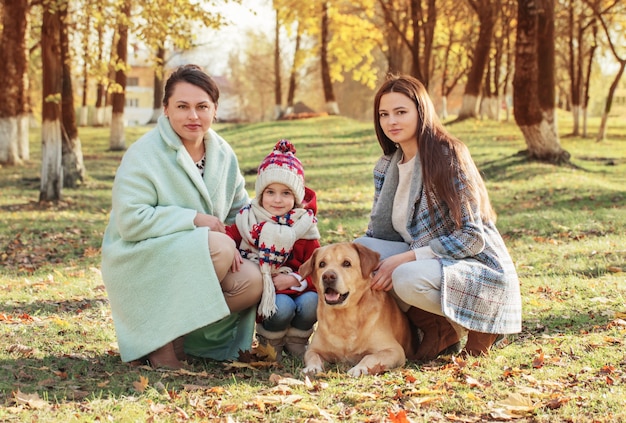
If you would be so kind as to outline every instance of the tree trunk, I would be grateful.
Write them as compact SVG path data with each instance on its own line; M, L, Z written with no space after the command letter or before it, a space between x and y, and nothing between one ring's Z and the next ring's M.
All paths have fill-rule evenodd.
M99 76L97 85L96 86L96 96L95 111L93 119L93 126L104 126L105 121L104 112L106 104L106 85L103 77ZM98 41L98 63L102 63L104 48L104 31L103 24L99 23L97 27Z
M569 40L568 45L569 58L568 63L568 70L570 81L570 87L571 109L573 120L573 126L572 135L578 136L580 131L580 94L581 82L579 78L580 73L576 70L579 69L581 57L579 56L577 61L577 53L580 54L582 39L582 30L575 31L576 26L580 27L580 22L575 21L575 12L574 10L575 2L571 1L568 6L568 36ZM576 44L579 44L579 50L576 49ZM578 33L578 38L574 35Z
M556 128L554 104L554 44L553 31L554 27L553 6L549 0L540 12L536 7L537 3L533 0L518 0L518 24L516 46L515 74L513 83L514 89L514 113L516 121L525 138L529 158L554 163L563 163L569 161L569 153L561 148Z
M596 141L602 141L606 138L607 126L608 117L611 110L613 98L618 85L626 67L626 60L620 60L620 66L618 72L613 81L609 89L606 102L599 129Z
M483 76L488 62L491 43L495 25L495 12L490 0L481 0L476 2L475 9L480 24L479 37L472 55L473 57L472 65L469 72L462 103L461 109L459 113L458 119L464 119L478 116L478 110L480 103L480 96L482 88Z
M328 60L329 27L328 3L324 2L322 6L321 29L320 64L321 62L321 73L324 96L326 104L326 110L329 115L339 115L339 108L334 93L334 91L330 74L330 66Z
M120 13L122 17L119 22L118 27L118 33L119 37L117 42L116 55L115 88L112 94L112 115L110 137L110 150L115 151L125 150L125 129L124 118L125 96L126 82L127 78L126 73L128 50L128 36L129 30L127 22L130 20L131 0L125 0L121 7Z
M595 51L597 48L597 29L598 31L596 20L594 19L591 24L592 32L592 44L588 54L587 65L585 76L584 88L583 109L583 121L582 136L587 138L588 132L587 122L588 112L588 106L590 97L589 95L591 76Z
M165 50L164 46L158 46L156 54L156 68L154 74L153 99L153 113L148 123L152 125L156 123L163 110L162 105L164 90L163 82L164 76Z
M425 79L422 66L421 53L421 19L422 15L421 0L409 0L409 11L411 18L411 22L413 37L410 48L412 61L411 64L411 74L427 86L424 82Z
M63 187L74 188L84 181L85 173L82 150L76 120L76 114L74 106L74 98L70 65L71 61L69 39L68 33L70 25L68 13L68 4L58 10L61 25L60 38L61 47L62 79L62 116L63 138L62 156L63 174Z
M63 178L62 155L61 108L61 95L63 83L63 69L61 61L61 45L60 38L61 24L59 14L50 11L48 7L44 7L43 13L41 35L42 63L42 94L43 99L42 108L42 156L41 181L39 201L57 201L61 199Z
M0 163L11 165L21 164L23 159L29 160L28 127L29 109L27 67L26 38L28 31L29 17L27 0L15 0L4 3L4 9L2 15L2 33L0 39L0 85L4 90L3 100L0 104Z
M291 67L288 90L287 100L286 102L287 106L285 111L285 115L288 115L294 113L294 101L297 84L297 75L300 52L301 34L300 30L300 26L298 23L298 28L296 28L296 36L293 62Z
M283 116L282 99L281 67L280 38L280 26L279 11L276 9L275 28L274 53L274 119L279 119Z
M405 69L405 46L410 51L412 50L406 34L410 18L410 14L405 6L382 0L377 1L383 13L384 20L384 24L382 25L387 49L384 53L387 60L387 73L394 74L409 73L410 69Z
M84 127L88 125L88 106L87 102L89 85L89 69L88 65L89 61L89 37L86 30L82 40L83 57L82 55L83 63L82 72L83 76L81 106L79 110L78 122L78 126ZM91 18L89 14L85 14L84 19L84 24L86 29L90 30L91 22Z

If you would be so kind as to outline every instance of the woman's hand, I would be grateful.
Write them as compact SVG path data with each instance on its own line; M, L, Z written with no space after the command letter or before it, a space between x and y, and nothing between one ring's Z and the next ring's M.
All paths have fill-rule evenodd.
M237 251L236 249L231 268L231 271L234 273L239 271L243 262L243 259L238 249Z
M392 282L392 274L395 269L402 264L415 260L415 256L414 252L410 250L410 251L389 257L381 261L375 271L372 282L371 287L374 290L380 290L389 291L393 287Z
M273 280L274 284L276 290L285 290L290 288L296 286L300 285L299 281L292 275L281 273L273 276Z
M198 212L194 218L194 222L195 226L200 227L209 227L211 231L222 232L220 233L225 233L225 227L224 223L220 221L217 217L210 215Z

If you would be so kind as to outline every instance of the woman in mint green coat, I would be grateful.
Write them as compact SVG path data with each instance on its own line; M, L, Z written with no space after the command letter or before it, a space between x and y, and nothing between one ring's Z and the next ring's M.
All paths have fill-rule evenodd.
M194 65L185 65L175 70L165 85L164 112L154 128L129 147L116 173L112 194L112 209L102 244L102 274L109 298L122 361L146 360L154 367L180 368L187 353L220 360L236 358L239 350L250 350L253 334L256 308L263 290L260 268L250 261L240 259L234 243L225 233L225 224L233 223L238 210L250 201L236 156L226 141L210 128L217 110L219 91L213 80L200 68Z

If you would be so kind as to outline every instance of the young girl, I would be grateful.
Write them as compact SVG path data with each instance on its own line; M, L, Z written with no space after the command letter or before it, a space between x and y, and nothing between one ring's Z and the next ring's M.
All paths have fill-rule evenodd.
M311 255L314 250L320 246L316 215L316 197L314 191L305 187L303 167L295 155L296 150L288 140L282 139L275 146L272 152L264 158L259 167L255 186L256 198L240 210L235 224L227 228L227 233L236 241L242 256L259 264L263 278L263 293L259 305L256 332L260 344L273 346L277 353L277 361L281 361L283 349L296 356L302 356L317 320L316 311L318 298L313 283L309 280L301 278L297 270Z
M436 116L432 102L424 86L412 76L396 76L388 79L377 92L374 103L374 119L376 134L383 153L374 168L374 201L366 236L356 240L380 253L382 260L372 281L372 289L391 290L409 307L408 317L424 334L415 359L426 360L456 348L462 335L468 334L462 354L473 355L486 354L499 334L515 333L521 331L521 300L519 282L513 262L495 225L496 217L490 203L485 185L465 144L447 132Z

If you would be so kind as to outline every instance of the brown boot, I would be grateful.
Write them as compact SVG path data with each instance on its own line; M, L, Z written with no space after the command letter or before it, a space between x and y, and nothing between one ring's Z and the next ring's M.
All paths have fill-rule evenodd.
M488 355L490 349L493 344L497 338L498 334L485 333L473 331L469 331L467 341L461 353L462 355L467 356L475 356Z
M289 327L286 334L285 339L285 350L291 355L296 357L303 358L305 352L308 345L310 336L313 332L313 329L305 330L301 330L293 327Z
M151 367L156 368L165 368L177 370L182 368L185 366L179 360L176 355L173 342L169 342L163 346L147 355L147 359Z
M437 315L415 307L411 307L406 313L412 325L420 329L423 333L423 338L414 355L408 358L420 361L432 360L442 354L458 351L459 341L459 336L454 328L450 323L445 316Z

